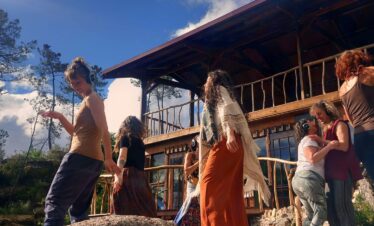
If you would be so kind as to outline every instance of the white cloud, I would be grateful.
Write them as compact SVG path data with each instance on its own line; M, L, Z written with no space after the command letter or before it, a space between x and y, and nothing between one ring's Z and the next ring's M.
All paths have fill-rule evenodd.
M204 16L197 22L196 23L190 22L183 28L178 29L172 36L173 37L177 37L186 33L211 21L232 11L244 5L253 1L254 0L188 0L186 1L190 4L207 4L209 5L208 10Z
M30 99L36 97L37 93L35 90L34 92L23 94L6 94L1 96L0 101L1 110L0 113L0 128L6 130L9 135L5 145L6 156L11 156L17 151L26 151L28 148L30 140L32 125L27 120L28 118L35 117L36 113L32 108L32 107L24 98ZM42 127L43 126L37 124L35 132L35 139L42 140L47 138L47 129ZM65 147L69 141L67 132L64 129L59 140L56 140L56 144L60 145L61 147ZM59 106L55 109L58 111L63 111L63 109ZM66 111L63 115L69 115Z
M17 151L26 151L29 145L32 125L26 121L28 118L32 117L36 114L30 105L25 99L26 98L30 99L36 97L37 93L36 91L24 94L6 94L1 96L0 101L1 110L0 113L0 128L5 130L8 132L9 136L5 144L6 156L11 156ZM127 116L131 115L140 116L140 98L141 92L140 88L135 87L131 84L129 79L117 79L109 86L108 97L105 101L106 113L109 129L112 132L117 132L119 125ZM57 144L65 148L69 143L69 136L65 130L63 130L60 139L55 141ZM47 138L47 129L37 125L36 130L35 137L40 140ZM61 107L57 107L56 110L61 112L65 111ZM69 112L65 112L64 115L70 115ZM74 113L78 113L77 109Z
M7 91L5 86L6 84L6 83L2 81L0 81L0 94L1 96L4 92L4 95Z
M140 99L141 93L141 89L131 84L130 79L123 79L115 79L110 85L108 89L108 96L105 102L105 110L109 131L116 133L119 127L122 122L127 116L132 115L140 118L140 106L141 104Z

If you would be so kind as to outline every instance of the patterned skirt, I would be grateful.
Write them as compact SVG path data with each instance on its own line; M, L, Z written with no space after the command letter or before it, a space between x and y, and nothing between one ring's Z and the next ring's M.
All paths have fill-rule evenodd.
M182 207L179 211L174 221L175 224L179 226L199 226L201 225L200 220L200 210L199 197L194 197L188 196L185 201L184 205Z
M111 214L124 215L135 215L151 217L157 217L156 207L152 195L151 189L147 181L144 171L139 170L133 167L129 167L124 169L123 176L123 184L118 192L113 192L111 206L110 210Z

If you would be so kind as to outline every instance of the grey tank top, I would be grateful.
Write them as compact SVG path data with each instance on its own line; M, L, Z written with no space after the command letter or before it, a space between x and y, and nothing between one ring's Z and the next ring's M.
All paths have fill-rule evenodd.
M352 88L341 97L343 103L348 113L351 117L353 125L355 129L355 133L359 133L365 131L374 130L374 86L369 86L361 83L358 78L358 80Z

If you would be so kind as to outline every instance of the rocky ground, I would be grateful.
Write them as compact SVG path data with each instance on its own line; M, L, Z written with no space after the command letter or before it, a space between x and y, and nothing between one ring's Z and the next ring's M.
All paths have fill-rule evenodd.
M71 225L74 226L174 226L174 223L171 221L165 221L161 219L157 218L151 218L140 216L133 216L107 215L109 216L97 217L88 220L73 224Z
M294 211L294 207L290 206L288 207L282 208L278 210L274 209L270 210L266 210L264 214L256 221L251 224L253 226L291 226L296 225ZM368 180L364 179L359 181L357 188L354 193L352 202L355 202L356 196L361 195L367 203L369 203L374 211L374 195ZM305 218L304 209L302 208L303 219ZM329 226L328 222L325 222L323 226Z
M126 216L113 215L109 216L105 216L92 218L92 219L74 224L71 225L76 226L118 226L122 225L131 226L174 226L173 221L165 221L161 219L155 218L150 218L139 216ZM258 219L254 219L251 223L252 226L291 226L296 225L294 214L294 207L290 206L278 210L274 209L270 210L266 210L264 214ZM357 188L354 193L353 203L355 201L355 196L360 195L374 208L374 195L370 185L367 180L361 180L358 184ZM325 222L324 226L330 225L326 222ZM305 218L304 209L303 211L303 218Z

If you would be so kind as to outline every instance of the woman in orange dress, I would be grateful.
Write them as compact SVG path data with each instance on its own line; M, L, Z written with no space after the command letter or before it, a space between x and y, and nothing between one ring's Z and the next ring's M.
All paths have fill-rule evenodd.
M200 170L199 183L195 192L200 193L201 226L248 226L248 220L245 212L244 199L244 192L248 192L252 190L258 190L267 205L270 196L270 192L264 180L264 178L256 153L259 149L253 140L247 122L239 105L236 101L232 92L230 78L227 72L219 70L208 73L208 77L204 86L205 100L200 135L199 172Z

